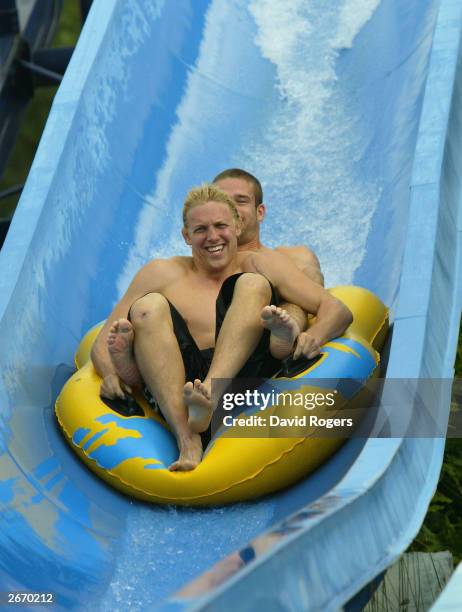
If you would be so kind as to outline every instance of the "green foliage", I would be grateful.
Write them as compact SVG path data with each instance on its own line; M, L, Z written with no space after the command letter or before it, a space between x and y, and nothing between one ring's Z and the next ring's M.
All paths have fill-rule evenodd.
M453 554L455 563L462 561L462 440L458 439L447 440L443 466L437 491L431 503L424 523L410 550L432 552L444 550L450 550Z
M459 338L459 340L457 349L455 365L455 374L458 378L462 376L462 339L461 341L462 336L460 333Z
M60 24L52 43L52 47L65 47L67 46L74 47L78 39L81 28L81 18L80 13L79 0L64 0L63 5L63 9L60 18Z
M456 564L462 561L462 439L453 438L446 441L444 460L437 490L430 506L422 528L411 546L410 550L415 551L435 552L443 550L451 550ZM455 367L455 375L458 379L462 374L462 334L459 334L458 346ZM454 406L457 410L461 407Z

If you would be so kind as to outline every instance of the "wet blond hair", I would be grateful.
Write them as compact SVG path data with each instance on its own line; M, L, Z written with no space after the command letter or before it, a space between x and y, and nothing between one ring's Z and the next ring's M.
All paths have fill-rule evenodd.
M202 185L194 188L190 190L185 199L182 214L184 227L187 227L187 214L192 208L211 202L220 202L226 204L230 209L232 215L235 222L239 220L238 212L235 204L228 194L227 194L214 185L206 183Z

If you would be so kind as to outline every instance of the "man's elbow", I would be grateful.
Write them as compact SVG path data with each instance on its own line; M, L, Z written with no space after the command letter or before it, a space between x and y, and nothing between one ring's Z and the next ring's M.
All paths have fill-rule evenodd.
M342 320L342 326L343 328L342 333L344 333L349 326L350 326L353 321L353 315L349 308L346 305L339 301L340 312L340 316Z
M324 287L325 283L324 276L320 269L316 269L318 270L315 270L313 276L314 276L313 280L318 284L323 287Z
M351 324L353 320L353 315L349 308L342 302L338 299L333 296L328 294L327 300L329 304L332 321L335 327L335 335L342 335Z

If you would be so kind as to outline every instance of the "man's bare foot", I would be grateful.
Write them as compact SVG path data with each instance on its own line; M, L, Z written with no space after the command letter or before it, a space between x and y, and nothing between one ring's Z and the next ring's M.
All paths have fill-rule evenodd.
M134 330L130 322L126 319L120 319L114 322L109 331L107 342L109 353L117 374L122 381L127 385L131 387L137 387L142 386L143 382L136 363L133 353Z
M278 307L272 305L264 307L261 313L261 319L263 327L267 329L271 332L270 341L270 349L271 355L277 359L284 359L292 352L294 343L300 332L299 324L284 310Z
M193 433L191 435L183 438L180 438L178 442L180 450L180 455L177 461L176 461L169 466L169 471L189 471L194 469L200 463L203 453L201 437L197 434Z
M212 415L212 405L210 393L204 384L197 378L193 383L189 382L185 384L183 394L184 401L188 410L188 423L192 431L199 433L206 431L210 423Z

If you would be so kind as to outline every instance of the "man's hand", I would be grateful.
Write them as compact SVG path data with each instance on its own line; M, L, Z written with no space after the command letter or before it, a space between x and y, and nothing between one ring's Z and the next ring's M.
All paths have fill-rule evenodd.
M312 336L307 332L301 332L297 338L295 352L294 350L293 358L294 360L304 356L311 359L319 355L320 351L320 345L318 341Z
M125 391L131 394L132 392L131 388L124 384L116 374L110 374L105 376L101 385L100 391L100 395L109 399L117 399L115 398L125 399L126 397Z

